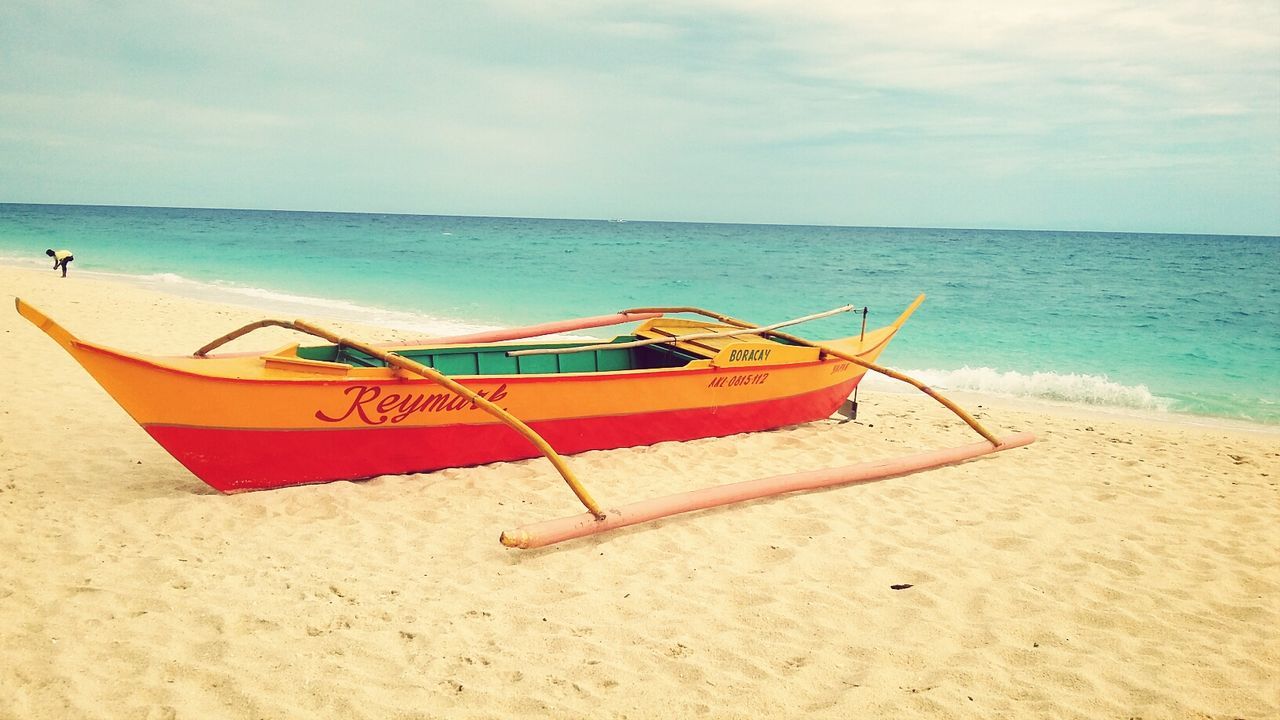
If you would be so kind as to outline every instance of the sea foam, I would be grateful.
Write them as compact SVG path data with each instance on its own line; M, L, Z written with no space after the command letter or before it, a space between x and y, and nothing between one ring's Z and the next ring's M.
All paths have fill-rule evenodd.
M1172 400L1155 395L1144 385L1126 385L1115 382L1104 376L1088 374L1044 372L1022 373L1014 371L1002 371L988 367L966 367L954 370L928 369L903 370L904 373L940 390L955 390L1121 409L1164 412L1174 409ZM900 387L906 386L874 375L866 385L869 389L888 390L890 384Z
M86 274L107 276L166 293L209 301L247 306L268 313L298 317L315 316L345 320L394 329L421 332L425 336L445 336L491 330L498 326L471 323L427 314L364 305L339 298L325 298L243 285L221 280L207 282L168 272L139 275L98 271Z

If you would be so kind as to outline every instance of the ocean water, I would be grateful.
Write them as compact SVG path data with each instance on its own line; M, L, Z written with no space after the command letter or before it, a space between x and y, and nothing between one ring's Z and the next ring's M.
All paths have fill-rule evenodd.
M107 272L173 292L253 305L292 317L342 317L436 332L546 321L648 305L697 305L763 324L850 304L869 308L868 327L889 323L920 292L929 297L882 358L883 363L919 376L934 386L1122 409L1176 413L1280 424L1280 238L1071 232L743 225L225 210L0 204L0 263L50 267L45 248L68 248L77 256L70 273ZM798 334L819 339L857 333L861 315L846 314L796 328Z

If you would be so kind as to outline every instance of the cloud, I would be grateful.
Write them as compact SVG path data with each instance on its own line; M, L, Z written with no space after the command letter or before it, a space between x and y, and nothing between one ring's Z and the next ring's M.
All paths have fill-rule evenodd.
M1150 5L1089 0L1059 5L1021 2L893 3L715 1L696 4L654 2L480 2L448 5L409 3L348 4L166 3L135 5L8 3L0 11L0 153L22 153L30 162L0 171L0 188L24 187L22 175L43 162L41 187L115 188L90 197L9 196L19 200L255 205L432 212L906 225L931 223L1162 229L1164 208L1232 197L1216 229L1280 228L1279 194L1280 12L1273 3L1177 1ZM1088 190L1130 183L1166 193L1137 204ZM135 180L125 188L84 175L99 166L133 167ZM1003 200L1031 190L1045 194L1039 202ZM1069 193L1072 211L1044 212Z

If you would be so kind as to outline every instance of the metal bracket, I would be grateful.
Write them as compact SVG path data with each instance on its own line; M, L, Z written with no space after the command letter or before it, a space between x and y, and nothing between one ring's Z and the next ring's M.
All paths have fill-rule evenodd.
M857 401L851 399L845 401L837 410L835 413L843 417L837 422L841 424L852 420L856 420L858 405Z

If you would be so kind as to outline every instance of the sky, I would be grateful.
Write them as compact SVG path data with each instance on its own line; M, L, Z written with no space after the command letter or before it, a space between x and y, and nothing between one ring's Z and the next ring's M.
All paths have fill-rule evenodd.
M1033 0L968 2L739 0L610 2L79 2L7 0L0 6L0 202L251 208L432 214L835 225L1043 229L1280 235L1280 4L1274 0Z

